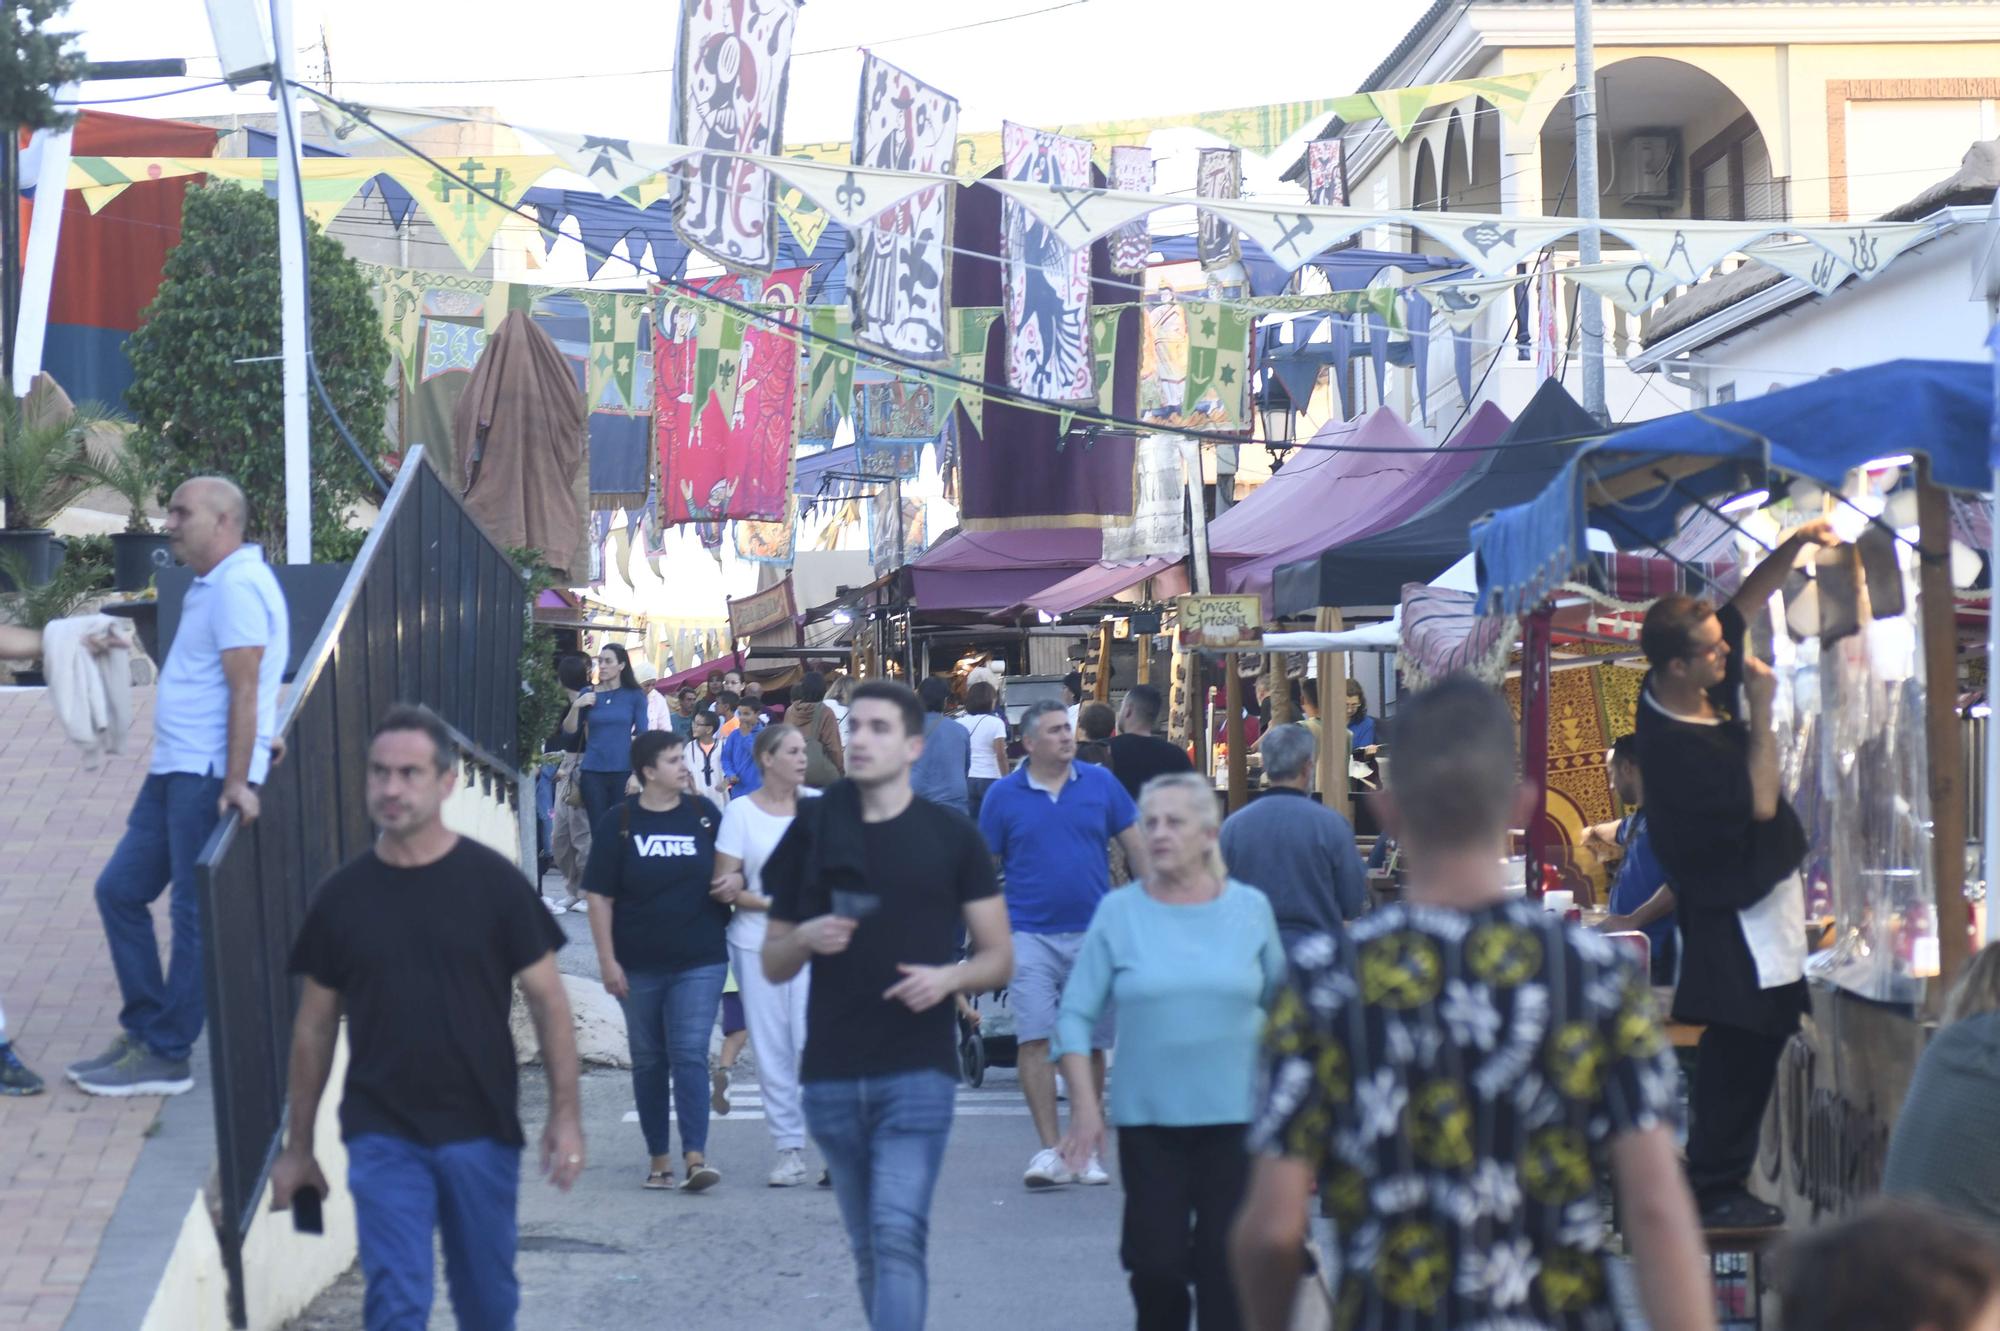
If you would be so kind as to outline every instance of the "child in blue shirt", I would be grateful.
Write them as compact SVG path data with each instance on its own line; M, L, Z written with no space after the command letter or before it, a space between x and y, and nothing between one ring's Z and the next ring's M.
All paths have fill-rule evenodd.
M740 703L736 711L737 726L722 743L721 765L731 799L750 794L761 786L761 773L755 760L753 748L757 733L764 727L765 719L751 703Z

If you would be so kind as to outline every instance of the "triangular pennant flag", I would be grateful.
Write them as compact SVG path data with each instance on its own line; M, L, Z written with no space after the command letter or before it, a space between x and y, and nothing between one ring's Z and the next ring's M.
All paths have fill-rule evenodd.
M848 305L816 305L809 307L808 384L805 419L814 423L824 419L828 406L835 405L842 416L852 420L854 416L855 357L853 351L832 344L828 339L851 341L852 312Z
M388 162L383 169L410 192L466 269L474 269L521 198L539 177L563 166L561 159L550 156L518 157L469 155L442 163L451 170L450 176L425 162L411 159Z
M783 179L777 179L774 190L778 212L804 254L812 254L831 220L828 215L799 188ZM786 146L785 155L788 160L831 163L843 163L850 160L851 148L847 143L816 143Z
M1425 110L1431 105L1439 89L1436 84L1415 87L1384 90L1367 94L1369 102L1399 143L1406 139Z
M983 431L984 383L990 332L1002 313L998 307L960 307L952 310L947 328L951 371L957 378L935 380L933 425L941 433L950 427L953 406L963 404L973 429Z
M643 295L619 294L613 304L612 379L628 410L638 411L640 407L636 397L637 344L639 329L645 317L646 299Z
M1640 314L1682 283L1682 279L1666 274L1646 263L1576 265L1559 270L1560 275L1606 299L1628 314Z
M660 144L562 131L532 129L526 130L607 198L612 198L650 178L662 177L670 168L695 153L695 149L682 145Z
M1172 202L1157 196L1090 187L1086 188L1024 180L985 179L981 183L1007 196L1048 227L1073 251L1124 225Z
M1374 224L1384 215L1358 213L1351 211L1238 200L1213 202L1203 201L1196 204L1199 211L1222 219L1255 242L1287 272L1294 271L1333 246Z
M1698 280L1724 258L1780 228L1770 223L1685 225L1669 219L1631 221L1615 220L1601 223L1602 232L1630 243L1648 265L1682 284Z
M1487 277L1503 276L1527 256L1576 231L1575 219L1536 219L1407 211L1384 215L1384 219L1407 225L1443 244Z
M1059 452L1066 447L1076 414L1074 409L1064 408L1058 412L1058 423L1057 446Z
M740 361L744 327L743 317L713 303L703 302L695 307L696 349L692 398L696 419L705 409L712 391L726 419L733 419L737 402Z
M1467 332L1493 302L1512 293L1527 278L1514 276L1486 278L1470 282L1426 282L1412 289L1431 307L1431 317L1456 333Z
M873 223L879 215L906 199L939 183L934 177L921 173L881 170L850 165L820 163L788 158L759 159L775 175L793 185L833 221L852 231Z

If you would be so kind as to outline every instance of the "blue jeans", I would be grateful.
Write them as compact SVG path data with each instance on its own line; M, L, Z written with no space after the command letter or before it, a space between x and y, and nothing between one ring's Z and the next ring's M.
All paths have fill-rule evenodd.
M606 772L583 769L577 773L578 782L583 798L587 818L594 833L604 814L616 807L625 796L626 784L630 774L626 772Z
M205 1011L202 920L194 865L219 820L220 778L186 773L148 775L135 801L123 837L97 880L95 892L123 1002L119 1018L123 1030L165 1060L186 1061L202 1029ZM170 886L171 955L164 976L150 906Z
M538 766L536 774L536 791L535 806L537 818L538 852L545 855L551 850L555 777L554 765L544 763Z
M626 1016L635 1101L649 1156L669 1155L669 1094L678 1120L683 1153L705 1153L710 1111L707 1061L709 1041L727 976L726 962L674 971L627 971L629 991L622 1003Z
M364 1134L348 1141L348 1182L356 1204L360 1260L366 1280L364 1315L366 1331L423 1331L428 1325L434 1294L433 1234L441 1229L450 1299L458 1325L468 1331L513 1331L520 1296L514 1271L521 1150L493 1139L474 1139L431 1147L387 1134Z
M952 1078L937 1070L924 1069L851 1080L807 1082L802 1089L807 1126L826 1161L855 1260L860 1296L872 1331L918 1331L924 1324L927 1301L926 1256L929 1212L951 1127L956 1086Z

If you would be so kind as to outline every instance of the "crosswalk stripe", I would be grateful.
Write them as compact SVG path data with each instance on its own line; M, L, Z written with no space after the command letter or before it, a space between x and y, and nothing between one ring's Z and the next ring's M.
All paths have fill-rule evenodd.
M1018 1092L1010 1090L960 1090L954 1105L954 1115L960 1117L1027 1117L1030 1111ZM739 1092L731 1095L732 1111L727 1115L718 1115L711 1112L710 1121L737 1120L763 1120L766 1116L761 1095L744 1094ZM625 1123L638 1123L637 1110L629 1110L622 1116ZM675 1116L670 1105L669 1121Z

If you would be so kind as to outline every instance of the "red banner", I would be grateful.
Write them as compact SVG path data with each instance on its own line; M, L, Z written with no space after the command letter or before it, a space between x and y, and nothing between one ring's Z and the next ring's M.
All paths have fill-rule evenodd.
M714 523L729 519L776 521L787 518L800 370L797 318L808 268L782 270L767 277L723 276L691 284L731 303L792 306L774 317L748 317L743 330L733 411L725 413L726 392L710 392L697 418L692 399L698 354L694 313L688 304L666 306L654 340L655 425L661 466L661 510L665 523Z

